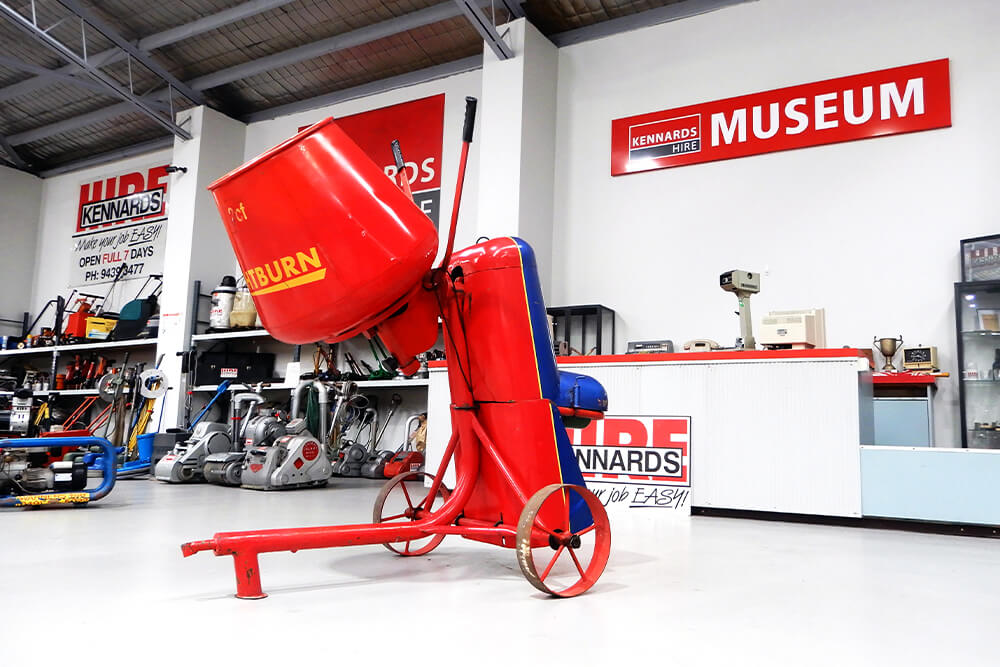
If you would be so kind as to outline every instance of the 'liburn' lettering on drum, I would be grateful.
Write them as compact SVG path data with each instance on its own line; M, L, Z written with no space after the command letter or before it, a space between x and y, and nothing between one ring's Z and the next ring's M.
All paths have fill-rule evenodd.
M286 255L265 264L254 267L244 272L244 276L253 296L269 294L325 279L326 270L319 256L317 248L313 245L307 252L297 251L292 255Z

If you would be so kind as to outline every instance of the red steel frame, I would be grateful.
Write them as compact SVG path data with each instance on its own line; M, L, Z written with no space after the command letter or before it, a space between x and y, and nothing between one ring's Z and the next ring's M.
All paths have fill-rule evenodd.
M489 522L460 516L478 481L481 456L486 455L502 471L507 483L525 503L537 489L525 489L520 485L499 453L476 414L471 392L453 397L452 412L452 434L434 479L423 501L416 506L416 512L411 523L363 524L219 533L211 539L182 544L182 553L186 557L202 551L213 551L216 556L233 555L238 598L255 599L266 597L262 590L258 558L261 553L400 542L422 539L434 535L455 535L474 538L493 537L514 539L518 526L505 523L497 525ZM439 509L429 512L421 508L430 505L437 494L445 471L454 458L456 468L456 485L450 496ZM556 533L534 528L532 545L548 544L550 535L567 544L573 533ZM446 341L449 358L457 358L454 343L450 338ZM567 524L569 503L563 500ZM465 386L456 382L454 386Z
M522 569L533 585L554 595L572 596L589 588L604 569L611 548L606 515L599 501L580 486L565 485L559 447L569 448L552 402L555 363L544 327L531 319L542 313L541 293L530 247L513 238L495 239L452 254L475 103L468 99L455 204L443 261L405 294L354 328L337 335L339 340L361 332L370 337L378 335L408 374L418 370L415 353L428 349L436 338L438 317L443 322L451 391L452 435L424 500L406 511L404 522L217 533L212 539L184 543L181 552L186 557L205 550L234 559L238 598L262 598L259 553L413 541L439 535L455 535L517 549ZM399 191L384 191L384 175L326 120L212 185L221 212L236 215L226 224L243 267L254 264L251 255L298 229L297 218L281 219L282 206L292 208L280 187L261 195L307 154L330 170L351 162L364 184L360 195L343 196L344 210L332 213L365 220L373 235L396 229L397 221L377 222L384 208L413 206L393 202ZM569 551L581 580L562 592L548 590L543 581L562 552ZM266 298L260 303L283 317L291 335L302 335L309 312L289 314L294 302L283 295ZM379 255L363 233L355 246L343 252L353 259L401 264L399 256ZM586 502L592 523L572 533L570 487ZM572 551L580 546L579 536L596 528L603 539L598 540L586 571ZM457 484L439 508L432 510L445 470L454 461ZM535 572L531 549L549 547L556 554L540 576ZM254 227L258 210L271 213L269 225L284 225L285 235L274 235L267 226ZM365 277L349 272L340 275L372 290ZM273 179L254 187L254 170L262 170ZM317 281L317 299L333 299ZM390 489L407 478L398 475L383 491ZM281 152L293 144L299 144L296 152ZM325 161L329 154L339 155L337 161ZM347 243L350 239L342 234L337 241ZM558 501L542 507L551 496ZM341 174L345 182L356 174ZM392 286L380 282L383 293Z

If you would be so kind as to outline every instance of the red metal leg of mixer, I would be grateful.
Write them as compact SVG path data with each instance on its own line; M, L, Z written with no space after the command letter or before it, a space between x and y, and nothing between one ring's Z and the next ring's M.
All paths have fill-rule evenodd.
M430 500L434 498L438 491L438 488L441 486L444 474L453 457L454 451L459 440L459 433L457 424L453 426L453 431L443 456L439 465L435 476L434 476L426 498Z
M233 554L237 588L236 597L240 599L262 599L268 597L262 590L257 553L237 552Z
M515 492L522 503L528 503L528 497L522 488L520 484L514 477L509 467L503 459L492 442L482 425L476 417L472 414L471 421L474 430L482 446L491 457L506 480L510 488Z

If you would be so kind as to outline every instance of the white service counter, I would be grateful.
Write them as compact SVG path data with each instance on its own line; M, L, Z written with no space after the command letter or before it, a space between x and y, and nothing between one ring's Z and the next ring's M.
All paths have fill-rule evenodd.
M873 422L869 363L857 349L721 352L559 358L559 367L593 376L603 384L609 395L608 417L620 416L651 424L650 418L689 417L685 461L690 482L690 505L698 507L852 517L862 516L860 445L872 443ZM428 399L427 470L435 471L450 434L449 391L445 366L432 363ZM601 499L631 507L645 506L636 497L647 496L654 483L642 475L597 475L588 478L588 485L613 487ZM600 429L596 445L635 446L625 429ZM579 445L582 431L571 431L571 441Z

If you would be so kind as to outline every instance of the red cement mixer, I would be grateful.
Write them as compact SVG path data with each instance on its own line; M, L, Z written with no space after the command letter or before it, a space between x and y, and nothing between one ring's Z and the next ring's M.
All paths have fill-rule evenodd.
M449 534L514 549L522 572L535 587L554 596L571 597L588 590L602 574L610 553L610 529L604 505L586 488L562 420L600 419L607 406L607 395L594 380L578 375L560 377L557 371L533 251L519 238L498 238L452 253L468 148L472 138L476 101L467 97L462 155L447 247L440 267L432 268L438 245L434 224L330 119L320 122L210 185L264 326L277 338L290 343L337 342L356 336L379 337L406 375L419 369L415 356L435 344L440 317L444 331L451 396L452 433L437 474L405 472L389 480L377 496L372 524L231 532L181 545L185 557L203 550L234 558L238 598L263 598L257 557L260 553L380 543L401 556L426 555ZM448 490L440 480L452 460L456 469L456 488Z

